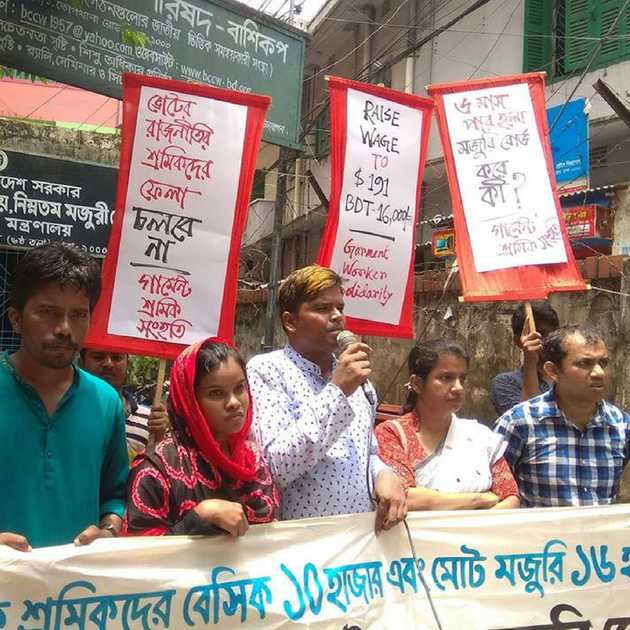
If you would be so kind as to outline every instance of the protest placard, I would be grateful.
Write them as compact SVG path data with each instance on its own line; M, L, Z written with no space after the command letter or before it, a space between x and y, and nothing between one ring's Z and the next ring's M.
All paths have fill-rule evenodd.
M207 337L230 339L233 333L239 253L257 154L269 98L127 73L124 77L124 113L120 171L116 204L117 210L103 272L103 293L95 311L86 345L165 358L174 357L188 344Z
M582 290L586 288L572 255L566 231L561 220L544 107L544 74L532 74L433 86L428 88L435 99L436 114L443 144L457 236L457 254L465 300L545 298L550 291Z
M380 87L334 77L329 77L331 117L331 192L328 217L320 248L318 262L335 270L344 280L343 290L348 327L357 333L398 337L412 337L413 267L415 248L415 232L432 105L430 100Z
M404 630L438 628L417 569L421 571L444 630L529 630L574 629L621 630L630 626L626 601L630 577L630 547L627 539L629 506L409 513L408 522L419 564L415 565L403 524L375 537L373 513L316 519L296 520L251 527L245 536L235 540L227 536L99 539L87 547L66 546L42 548L25 554L0 545L0 627L9 630L50 630L69 627L79 630L149 630L195 628L312 628L320 630Z

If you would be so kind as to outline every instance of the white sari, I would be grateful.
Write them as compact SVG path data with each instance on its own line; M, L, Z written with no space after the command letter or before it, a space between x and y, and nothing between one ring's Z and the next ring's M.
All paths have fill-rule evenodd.
M488 491L492 484L492 467L503 455L506 446L501 436L475 420L459 418L453 414L450 426L444 441L433 453L417 466L414 472L417 486L450 493L478 492Z

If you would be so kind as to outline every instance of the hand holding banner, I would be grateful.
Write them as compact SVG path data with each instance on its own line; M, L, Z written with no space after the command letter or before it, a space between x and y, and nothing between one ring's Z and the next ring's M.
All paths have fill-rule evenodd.
M231 338L233 332L239 252L255 164L269 98L127 73L124 77L124 128L116 206L117 210L103 273L104 291L95 311L86 345L110 350L132 352L168 358L176 356L187 345L197 340L210 337Z
M348 327L359 334L412 337L413 269L417 215L432 106L430 100L375 86L330 76L329 81L331 105L331 194L328 219L320 247L318 262L335 270L345 280L343 290Z

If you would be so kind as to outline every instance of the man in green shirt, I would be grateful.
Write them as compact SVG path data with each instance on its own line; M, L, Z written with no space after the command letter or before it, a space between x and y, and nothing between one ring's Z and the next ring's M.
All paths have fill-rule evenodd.
M76 248L63 244L51 244L28 251L14 271L10 290L8 315L15 332L20 335L20 347L13 355L0 355L0 477L3 481L0 493L0 543L25 552L34 547L72 543L85 546L97 538L117 535L121 526L125 503L128 468L123 407L116 391L107 383L72 365L88 330L91 312L100 293L100 270L94 260Z

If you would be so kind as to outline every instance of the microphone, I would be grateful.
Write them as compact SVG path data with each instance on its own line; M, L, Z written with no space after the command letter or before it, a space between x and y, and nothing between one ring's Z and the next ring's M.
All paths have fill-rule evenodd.
M349 330L343 330L338 333L336 340L340 352L344 351L351 345L360 342L360 338ZM370 405L374 406L376 402L372 391L367 388L365 382L360 385L365 397L370 404Z

